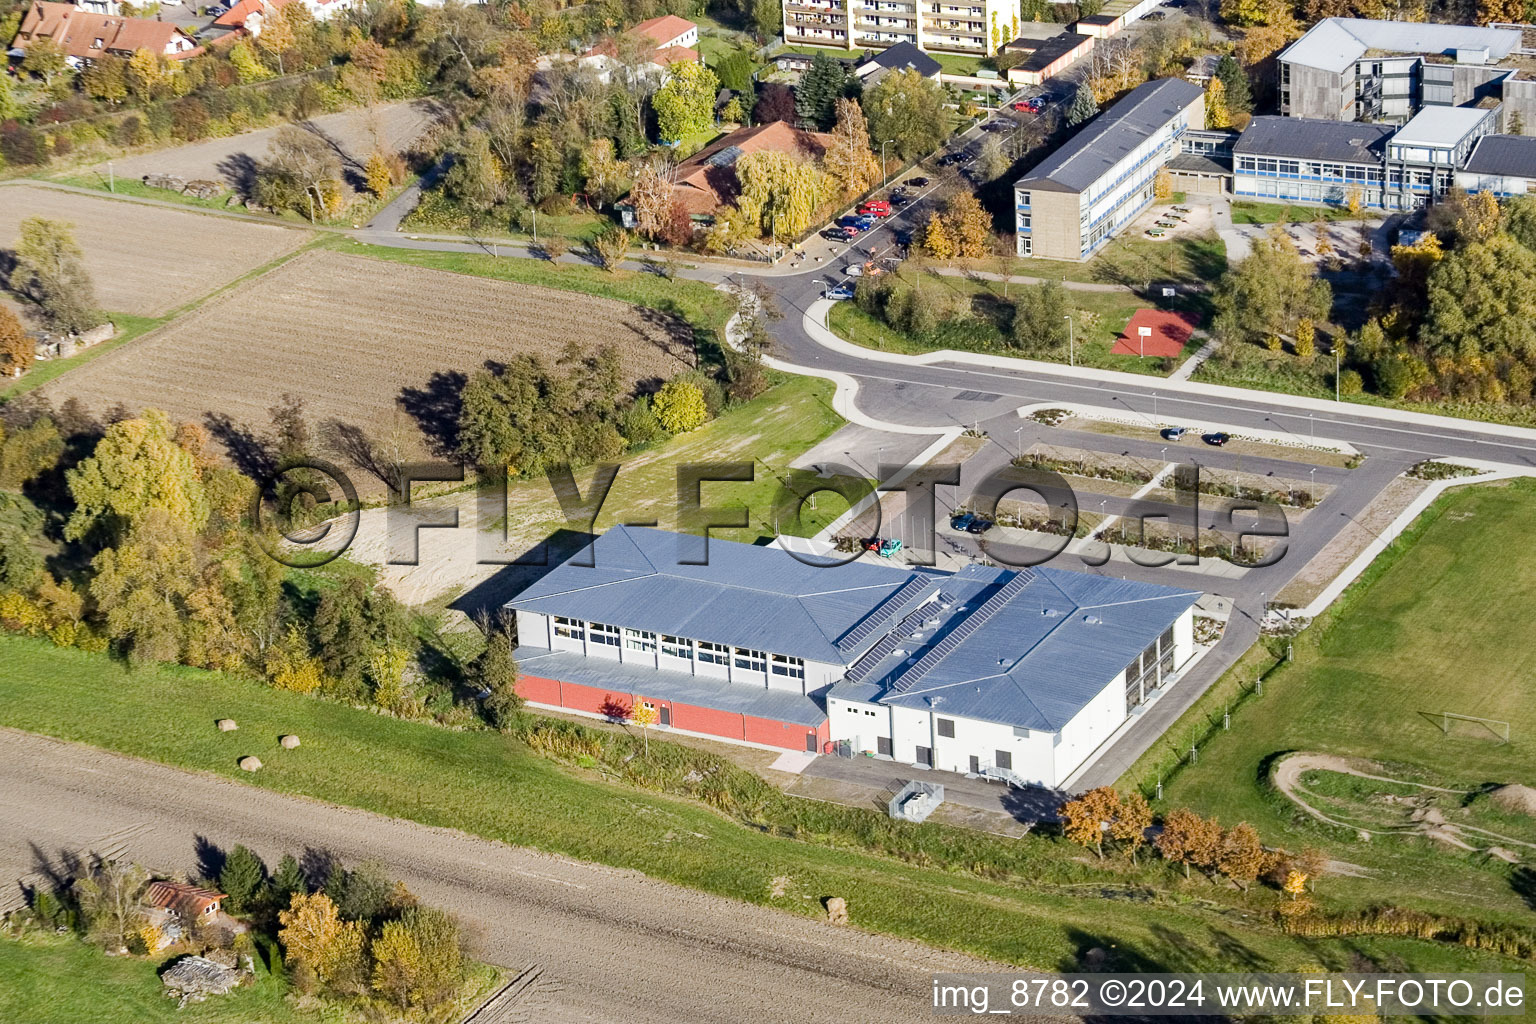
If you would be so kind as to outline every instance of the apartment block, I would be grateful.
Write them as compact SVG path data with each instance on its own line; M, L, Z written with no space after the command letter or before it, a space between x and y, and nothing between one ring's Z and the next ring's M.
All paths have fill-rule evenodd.
M833 47L847 50L880 49L906 42L926 51L976 55L992 54L1007 38L1017 9L1001 0L782 0L785 44Z
M1153 201L1155 174L1180 152L1180 139L1186 131L1204 127L1204 91L1189 81L1169 78L1144 83L1091 122L1026 176L1015 183L1016 251L1019 256L1086 261Z

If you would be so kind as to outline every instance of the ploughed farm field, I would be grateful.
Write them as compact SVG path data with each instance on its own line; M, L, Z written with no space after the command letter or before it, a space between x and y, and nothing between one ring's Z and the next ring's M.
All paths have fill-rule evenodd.
M10 249L19 237L22 220L38 216L71 224L95 286L98 306L110 312L158 318L299 247L310 237L309 232L38 187L8 186L0 188L0 249Z
M130 410L161 408L176 418L207 422L227 441L245 431L264 433L270 409L285 392L304 398L311 423L338 421L376 437L407 435L417 445L425 441L416 428L438 438L453 430L460 390L468 375L487 364L531 353L553 364L570 341L590 353L607 344L616 347L627 379L638 382L658 381L693 367L693 329L680 319L618 300L407 265L327 250L307 252L222 294L165 327L60 378L49 389L55 401L74 396L99 413L120 403Z

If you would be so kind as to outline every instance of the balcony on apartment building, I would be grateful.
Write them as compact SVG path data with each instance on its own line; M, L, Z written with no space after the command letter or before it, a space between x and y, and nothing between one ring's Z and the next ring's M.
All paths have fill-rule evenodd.
M787 11L793 13L817 14L821 15L830 14L843 14L843 8L841 4L829 3L800 3L790 2L785 5Z
M984 26L973 27L968 23L936 22L931 20L924 23L924 33L941 33L946 35L966 37L986 41L986 32Z

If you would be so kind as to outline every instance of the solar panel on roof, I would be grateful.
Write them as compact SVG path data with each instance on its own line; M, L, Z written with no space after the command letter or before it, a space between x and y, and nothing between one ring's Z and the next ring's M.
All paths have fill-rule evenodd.
M930 581L923 577L917 576L910 579L897 590L886 603L868 616L836 642L840 651L847 652L854 649L877 629L891 621L901 610L905 603L918 592L926 588Z
M918 626L928 614L928 602L925 601L907 615L848 670L847 677L850 681L858 682L868 675L881 661L896 649L901 642L915 634Z
M1034 571L1026 568L1020 571L993 595L896 680L891 687L892 692L905 692L918 682L966 638L1027 587L1035 577Z
M732 145L723 149L705 160L706 165L717 167L732 166L743 155L740 146Z

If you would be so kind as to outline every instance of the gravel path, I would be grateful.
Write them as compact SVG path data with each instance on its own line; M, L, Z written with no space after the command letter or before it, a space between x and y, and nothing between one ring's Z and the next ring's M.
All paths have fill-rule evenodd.
M163 870L190 869L195 863L194 843L205 839L225 849L242 842L269 861L312 846L351 862L375 857L427 902L449 908L467 924L476 956L513 969L540 968L519 1006L528 1020L654 1022L925 1021L932 972L1004 969L983 961L683 889L632 872L592 865L256 788L13 730L0 730L0 869L8 879L27 874L64 851L112 850Z

